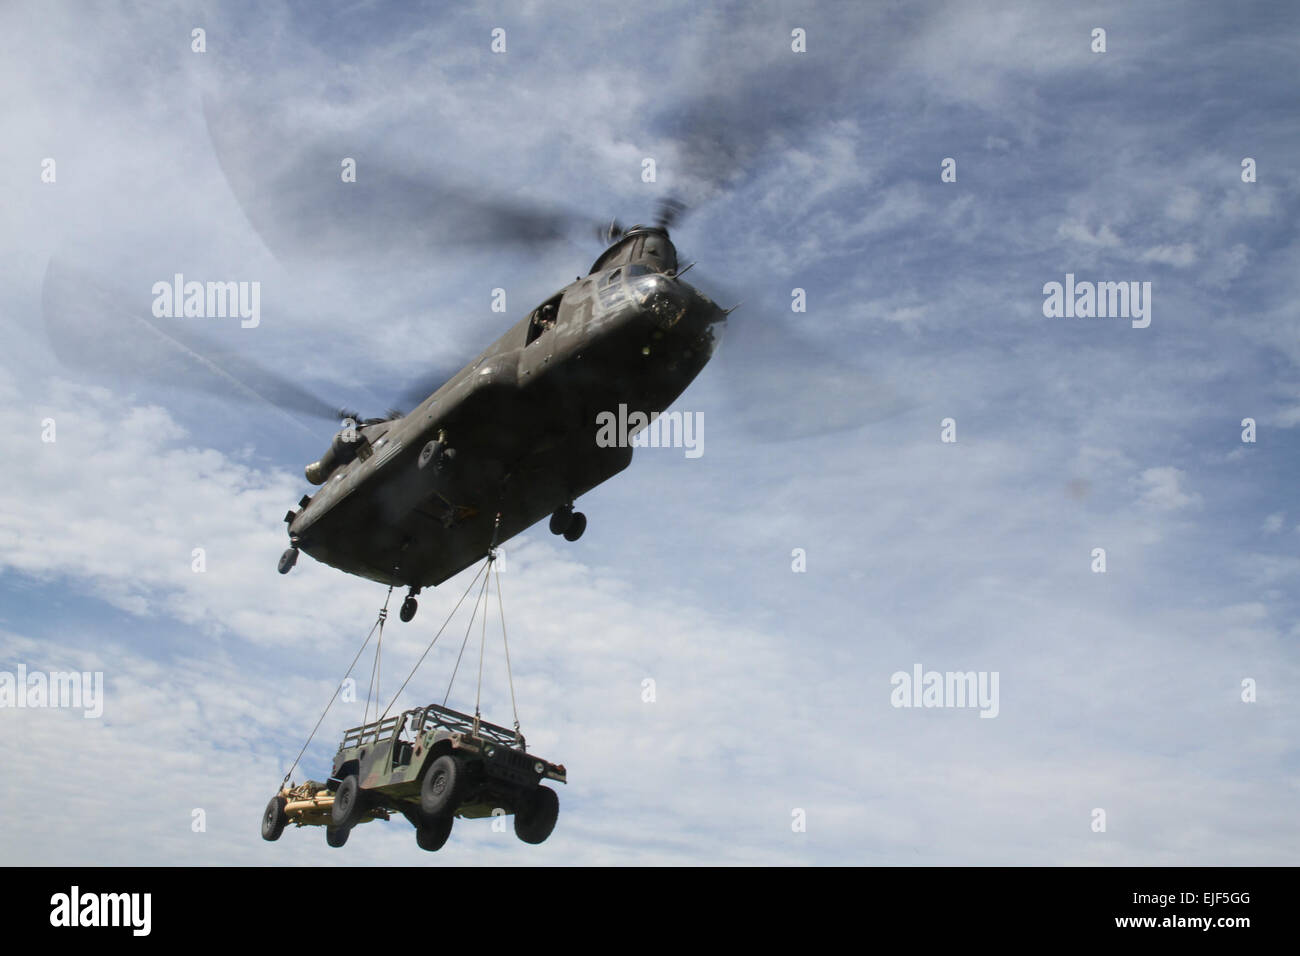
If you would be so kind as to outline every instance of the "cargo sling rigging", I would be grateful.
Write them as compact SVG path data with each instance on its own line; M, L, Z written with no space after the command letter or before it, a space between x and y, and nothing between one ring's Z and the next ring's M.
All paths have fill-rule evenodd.
M443 703L448 700L481 604L482 614L479 669L474 718L476 733L481 716L480 708L487 621L491 579L495 576L499 612L516 739L522 739L509 653L500 582L500 570L497 566L496 538L500 520L498 515L492 543L485 560L397 691L382 714L378 714L383 629L387 618L388 607L395 584L390 586L375 622L282 781L282 786L288 784L293 773L371 640L377 636L374 657L362 724L368 722L371 698L375 700L376 719L383 720L396 702L472 590L479 583L479 590Z

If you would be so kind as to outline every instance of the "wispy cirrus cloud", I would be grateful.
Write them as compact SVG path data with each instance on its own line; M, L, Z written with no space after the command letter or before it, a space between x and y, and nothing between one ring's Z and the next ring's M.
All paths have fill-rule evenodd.
M0 14L6 204L0 299L7 343L0 395L13 418L12 459L0 497L1 661L105 671L110 705L72 754L70 713L0 711L9 810L51 781L17 755L74 756L111 799L88 802L69 778L53 794L89 822L74 832L49 815L4 836L6 862L925 863L1294 863L1295 618L1294 500L1297 339L1296 130L1276 120L1293 99L1293 10L1189 8L1185 17L1113 3L1083 13L1030 6L788 10L775 3L592 14L576 3L505 10L273 5L6 8ZM131 380L80 386L54 359L39 315L49 258L66 255L148 302L151 283L179 272L262 281L261 327L201 330L322 392L379 409L428 368L468 358L597 255L580 235L541 251L425 245L420 215L348 256L348 223L331 217L295 249L286 195L243 195L234 165L256 158L258 126L211 129L203 105L214 98L280 133L267 162L293 164L322 144L367 172L390 160L411 176L446 173L476 191L628 221L647 217L658 197L682 191L695 205L675 235L684 257L745 294L734 324L777 316L899 400L854 430L789 441L781 420L817 413L822 396L815 374L774 409L766 442L741 432L729 380L790 378L781 354L723 373L728 347L681 400L708 422L708 452L697 461L643 449L627 472L583 498L590 530L572 547L536 530L507 545L506 601L522 715L532 745L571 768L556 837L540 849L465 822L436 858L420 854L405 824L366 826L341 853L306 831L265 846L253 824L370 623L384 591L306 560L286 579L272 573L303 467L330 439L283 428L272 413ZM1065 276L1154 282L1153 326L1043 318L1041 288ZM890 674L914 666L1002 673L1000 717L889 706ZM386 674L403 673L458 595L460 584L424 594L416 623L391 626ZM331 715L300 773L319 776L354 705ZM417 687L440 700L448 661L436 656ZM500 670L489 678L485 714L510 713ZM324 240L344 252L328 269L309 251ZM487 50L493 26L508 30L508 55ZM58 185L39 182L42 158L58 159ZM793 27L807 29L806 60L789 51ZM1109 52L1088 49L1096 24L1108 27ZM208 29L207 53L189 49L195 23ZM1088 829L1097 806L1114 822L1104 835ZM508 292L508 316L490 311L492 289ZM1241 181L1242 158L1258 160L1258 182ZM207 833L190 828L195 803L207 810ZM790 313L793 288L805 290L808 312ZM957 182L940 182L943 159L956 159ZM1258 422L1257 442L1242 442L1244 417ZM640 180L648 156L661 178Z

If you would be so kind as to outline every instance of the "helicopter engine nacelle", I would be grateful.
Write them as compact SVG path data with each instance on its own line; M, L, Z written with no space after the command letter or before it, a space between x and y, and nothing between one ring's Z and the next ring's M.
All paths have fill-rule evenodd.
M337 468L350 462L356 458L366 440L355 428L341 430L335 437L324 455L317 461L306 466L305 475L308 481L314 485L322 485Z

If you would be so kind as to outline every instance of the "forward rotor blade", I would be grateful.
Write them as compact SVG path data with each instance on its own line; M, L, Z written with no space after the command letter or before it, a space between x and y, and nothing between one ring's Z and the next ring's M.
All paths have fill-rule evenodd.
M342 130L332 134L304 133L264 112L207 97L204 102L205 119L216 157L245 216L275 257L289 261L330 259L365 260L387 263L426 261L431 250L469 244L539 245L589 235L598 220L560 207L491 193L447 174L411 166L371 146L367 136ZM355 181L344 181L344 160L355 162Z
M674 104L671 110L654 119L653 128L674 142L682 172L705 189L705 196L725 188L736 179L752 171L756 162L780 137L816 124L824 117L827 103L808 89L809 68L795 58L785 58L760 71L738 64L733 69L715 63L712 76L700 81L701 92Z
M731 316L715 362L730 405L741 426L758 437L774 441L791 440L849 430L898 415L913 404L869 370L853 364L794 330L789 323L743 303ZM724 295L717 301L727 308L739 301L724 294L717 283L701 275L699 284L704 291Z
M680 221L689 208L685 202L675 197L666 197L659 201L656 211L656 225L671 230Z

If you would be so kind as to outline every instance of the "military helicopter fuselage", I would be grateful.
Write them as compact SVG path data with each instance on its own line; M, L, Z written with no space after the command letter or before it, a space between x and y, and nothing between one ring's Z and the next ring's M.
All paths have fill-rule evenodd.
M338 434L323 459L307 467L308 478L322 488L286 515L291 546L281 561L281 572L291 569L299 548L318 560L352 574L417 591L441 583L485 556L489 550L550 515L552 530L576 541L586 518L571 511L574 500L628 466L632 448L598 441L597 415L624 407L650 415L665 410L685 389L711 358L727 313L679 277L676 252L664 227L633 227L605 251L586 276L570 284L526 316L407 415L361 423ZM402 613L405 620L415 611L410 597Z

